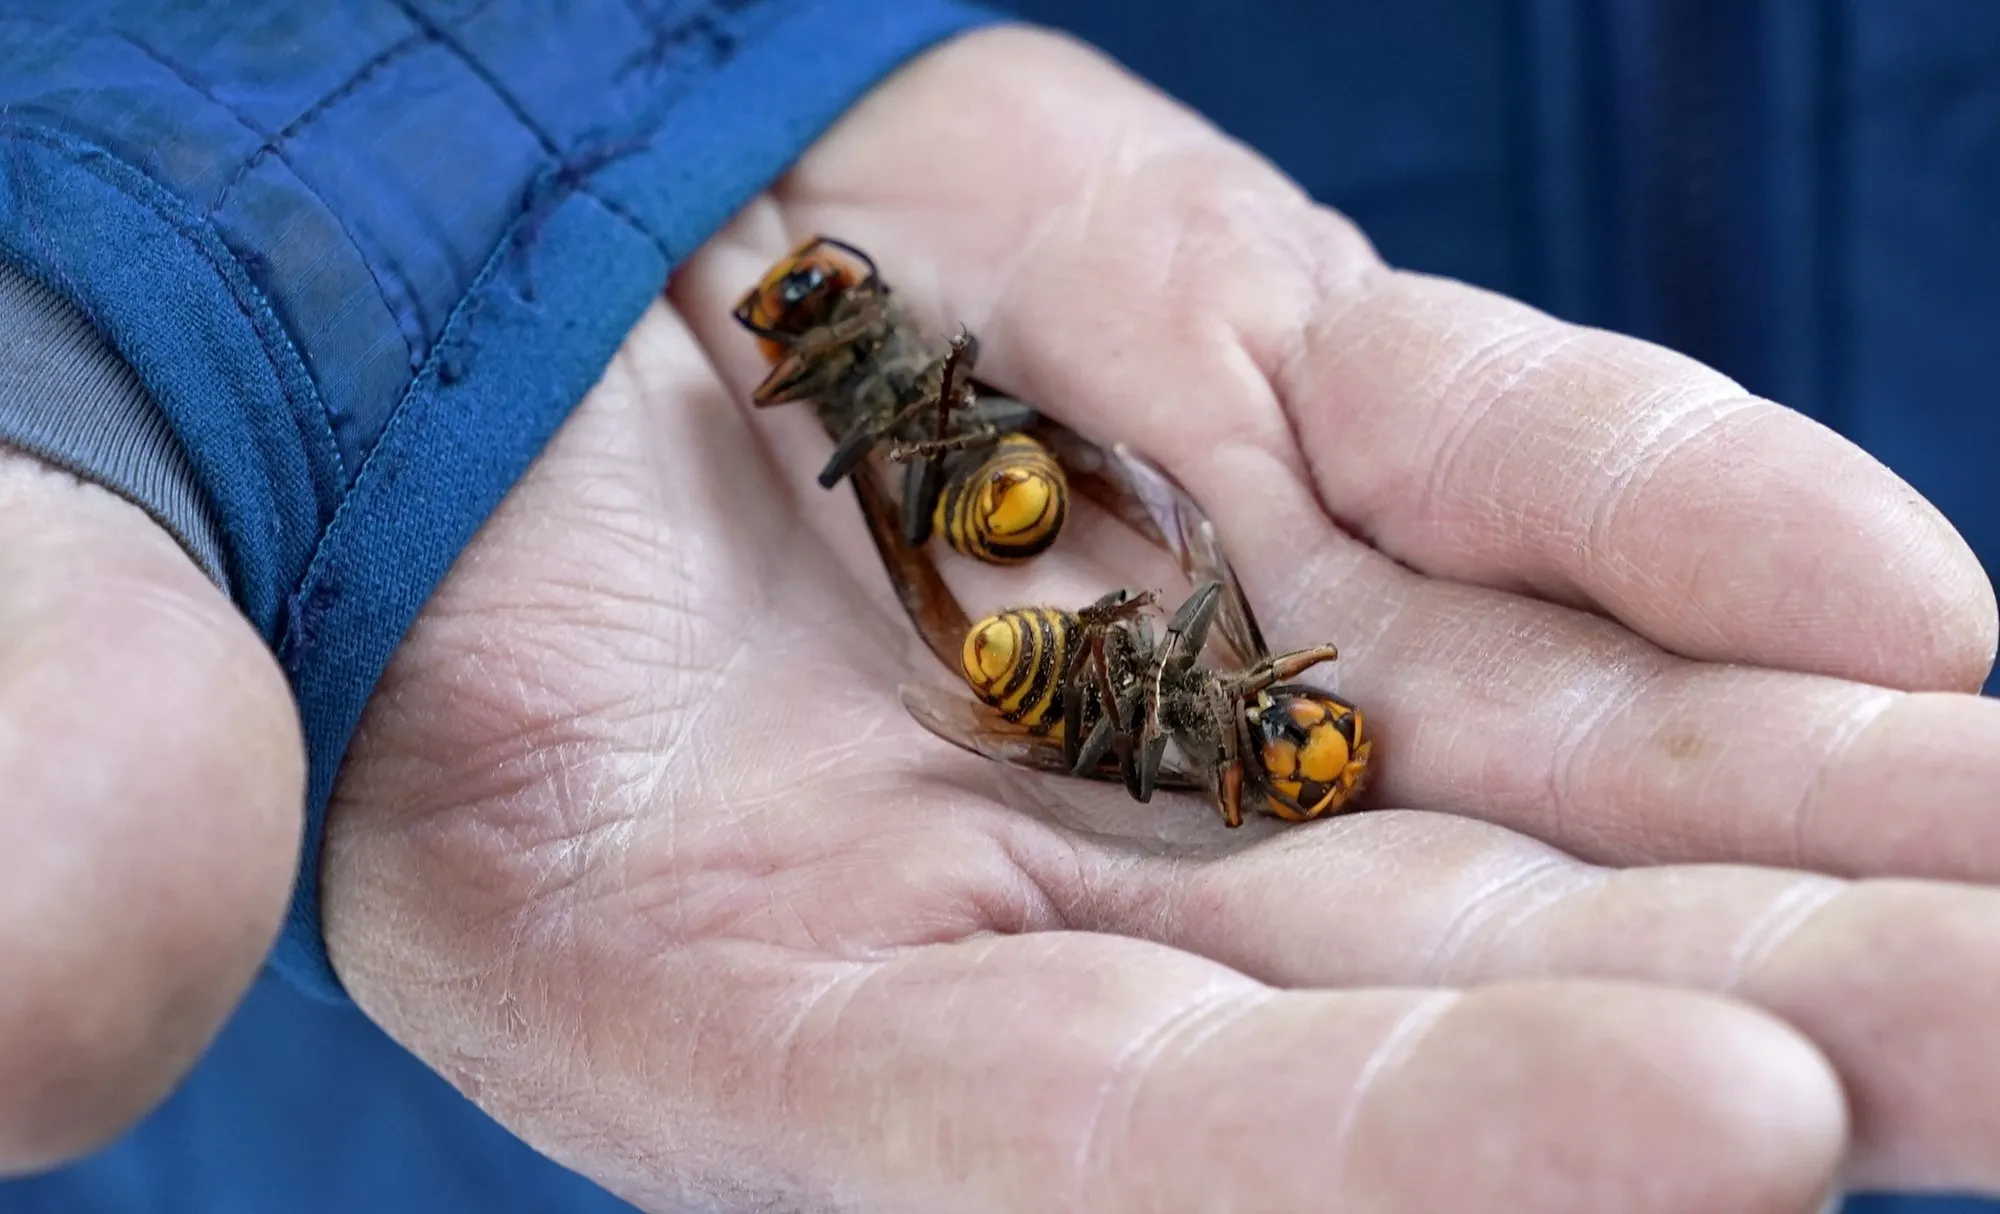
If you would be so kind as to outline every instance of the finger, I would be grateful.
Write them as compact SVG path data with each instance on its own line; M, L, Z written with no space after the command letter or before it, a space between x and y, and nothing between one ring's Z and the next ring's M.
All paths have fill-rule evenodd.
M1996 625L1992 585L1973 553L1941 513L1859 446L1795 412L1764 400L1690 359L1633 339L1565 324L1512 301L1439 280L1398 274L1351 310L1333 302L1308 321L1306 340L1278 378L1328 506L1384 550L1433 575L1594 605L1670 650L1692 657L1810 671L1914 690L1978 691L1992 667ZM1418 400L1433 401L1433 417L1406 425L1397 417Z
M1596 863L1631 864L1720 860L1803 868L1845 875L1900 875L1989 881L2000 873L2000 824L1991 791L2000 785L2000 701L1949 693L1904 693L1820 676L1695 662L1664 654L1601 619L1496 592L1415 577L1335 532L1314 532L1310 492L1269 475L1269 463L1248 452L1218 460L1230 483L1261 486L1268 538L1245 537L1240 565L1254 599L1282 606L1265 617L1274 645L1335 638L1343 651L1334 673L1340 693L1367 707L1379 738L1375 804L1461 811L1528 833Z
M1829 1187L1844 1132L1840 1092L1811 1046L1778 1024L1733 1004L1674 992L1567 983L1483 990L1277 993L1209 963L1130 940L1046 934L933 946L884 963L809 967L742 946L662 962L625 950L584 960L606 997L590 1006L556 1069L595 1076L558 1109L519 1099L523 1052L486 1053L472 1066L442 1021L428 1020L421 1048L453 1077L474 1071L493 1112L532 1144L650 1210L714 1205L890 1211L1378 1211L1395 1214L1493 1207L1547 1211L1811 1212ZM576 1005L530 980L513 1015L534 1036L576 1019ZM609 1161L602 1143L625 1144Z
M1695 662L1668 655L1601 618L1505 593L1417 576L1329 525L1311 486L1261 445L1222 445L1205 456L1194 489L1223 531L1227 548L1275 645L1336 642L1343 658L1310 676L1363 706L1377 737L1373 803L1465 812L1534 835L1591 861L1620 864L1728 860L1864 875L1893 874L1987 880L2000 873L2000 816L1992 813L1992 789L2000 786L2000 703L1963 695L1901 693L1827 677ZM754 349L731 339L727 302L797 239L776 207L749 210L677 282L677 297L692 326L739 384L753 383L760 367ZM1101 558L1052 581L1039 561L1030 580L1011 570L1007 598L1086 603L1110 584L1143 585ZM826 499L809 481L815 422L800 411L755 423L761 431L790 423L792 480ZM875 561L863 544L849 554L864 566Z
M1848 882L1776 870L1717 866L1610 871L1590 868L1520 836L1463 820L1424 814L1367 815L1282 835L1233 856L1207 861L1140 860L1090 847L1049 860L1037 879L1056 896L1058 912L1076 927L1140 935L1211 957L1280 986L1477 984L1551 978L1615 979L1705 989L1757 1004L1802 1030L1835 1064L1852 1103L1855 1147L1847 1180L1871 1187L2000 1190L1994 1126L2000 1126L2000 1063L1991 1050L1991 1026L2000 1015L2000 893L1970 887L1910 882Z
M1143 946L1059 937L930 949L898 946L893 937L960 937L968 917L1015 922L1033 901L1017 878L988 872L976 822L1020 819L926 804L878 764L818 763L825 734L874 752L883 733L865 713L829 713L869 650L830 630L848 607L826 602L830 561L789 528L737 561L726 503L739 493L763 501L738 424L656 312L629 346L665 352L661 366L622 357L468 552L392 665L349 764L328 837L328 941L348 987L381 1024L537 1147L654 1208L1187 1209L1324 1207L1325 1189L1356 1192L1360 1208L1396 1188L1425 1210L1461 1205L1475 1187L1544 1208L1807 1209L1841 1148L1841 1105L1822 1064L1792 1033L1736 1007L1681 995L1568 989L1480 994L1407 1023L1431 994L1277 996L1215 966ZM1478 1110L1493 1109L1501 1150L1453 1187L1420 1177L1414 1144L1491 1131ZM1240 998L1246 1016L1218 1053L1176 1047L1172 1021L1212 995L1216 1015ZM908 867L963 896L896 899ZM1535 1156L1578 1161L1555 1194ZM647 452L676 453L682 476L664 485ZM662 614L686 578L717 589ZM902 847L911 821L951 848ZM759 592L793 602L789 616L759 616ZM865 859L889 853L899 867L880 878ZM559 657L578 674L559 682L542 674ZM559 627L544 604L552 561Z
M295 866L304 760L289 692L257 637L165 534L134 507L16 455L0 454L0 929L0 1173L46 1167L105 1141L162 1098L202 1051L251 980L277 931Z
M1911 488L1845 440L1687 360L1635 340L1575 328L1469 287L1384 270L1359 234L1263 164L1093 57L1055 40L1010 31L965 40L923 61L863 105L786 180L779 193L793 234L825 229L867 246L936 326L968 322L982 337L981 373L1091 433L1137 441L1193 485L1210 485L1214 453L1252 444L1310 481L1329 513L1395 558L1425 573L1594 605L1665 647L1692 657L1757 663L1916 689L1976 689L1991 666L1999 630L1991 585L1962 540ZM983 149L944 166L909 151L949 142ZM703 291L700 308L727 307Z

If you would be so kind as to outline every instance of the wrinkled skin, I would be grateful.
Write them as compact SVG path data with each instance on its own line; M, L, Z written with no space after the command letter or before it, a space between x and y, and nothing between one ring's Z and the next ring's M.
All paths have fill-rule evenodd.
M1089 53L1050 36L1004 29L950 43L884 84L692 261L428 605L373 701L335 799L325 869L328 940L341 975L370 1016L529 1142L650 1209L925 1211L1812 1211L1838 1185L2000 1188L2000 891L2000 704L1973 697L1995 654L1994 593L1964 544L1917 494L1843 440L1675 355L1378 263L1363 237L1239 147ZM826 442L804 408L748 409L763 363L727 309L798 238L823 230L864 246L937 333L965 321L982 338L981 375L1104 441L1137 442L1211 510L1274 647L1333 640L1343 657L1310 675L1365 707L1378 744L1372 810L1322 823L1228 830L1193 796L1133 805L1118 789L1004 771L933 741L901 712L899 682L948 677L910 639L847 494L812 484ZM137 513L16 462L3 482L100 545L43 552L1 511L0 550L58 582L114 564L161 586L156 627L219 637L204 663L154 644L101 662L84 639L0 661L0 785L79 799L51 750L110 754L112 776L172 746L212 837L258 880L124 849L113 860L183 894L143 929L193 958L169 980L133 973L118 1004L47 956L40 998L115 1009L149 1060L15 1046L23 1009L0 994L0 1075L67 1064L105 1093L40 1143L0 1104L0 1163L79 1150L156 1097L226 1010L277 924L298 787L296 728L267 657ZM1113 584L1183 590L1159 555L1115 525L1082 513L1051 556L1025 572L951 567L967 603L1086 602ZM0 957L8 967L54 906L99 956L159 946L70 886L0 887ZM112 706L134 672L207 709L137 727ZM23 678L68 653L67 716L27 715ZM0 804L0 830L64 845L33 800Z

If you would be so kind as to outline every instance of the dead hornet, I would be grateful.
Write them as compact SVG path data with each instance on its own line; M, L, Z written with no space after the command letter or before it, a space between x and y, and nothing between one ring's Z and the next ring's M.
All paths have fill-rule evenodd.
M942 355L935 354L863 251L819 235L776 263L733 309L734 318L755 336L773 368L752 394L757 407L809 399L836 447L817 480L829 490L855 471L872 451L905 466L900 514L904 542L920 547L936 531L959 553L997 566L1021 563L1050 548L1067 515L1069 488L1062 468L1045 446L1024 432L1038 421L1038 412L1019 401L977 393L969 380L979 352L976 339L962 330Z
M901 697L914 718L937 736L966 750L1012 766L1122 783L1142 803L1158 788L1205 791L1228 826L1240 826L1247 805L1288 821L1304 821L1336 813L1350 805L1367 777L1372 746L1359 708L1322 690L1286 681L1338 654L1327 644L1272 656L1206 515L1165 473L1123 447L1088 461L1069 434L1063 443L1089 475L1085 491L1173 553L1187 576L1200 582L1156 641L1144 612L1154 596L1117 590L1076 612L1039 606L1003 611L972 624L931 563L898 541L886 500L862 490L863 509L903 606L935 655L958 671L977 699L925 684L905 686ZM1198 660L1213 637L1224 654L1224 669L1205 667ZM1182 762L1165 759L1170 738Z

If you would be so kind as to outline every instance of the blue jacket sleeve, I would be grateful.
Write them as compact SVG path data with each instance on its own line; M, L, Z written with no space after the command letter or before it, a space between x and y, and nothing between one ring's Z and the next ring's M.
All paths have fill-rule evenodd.
M993 17L952 0L290 0L203 5L85 0L66 5L0 0L0 258L76 307L124 358L173 428L217 521L229 592L277 653L294 690L309 755L306 847L274 967L314 994L345 998L325 953L318 912L318 843L333 780L363 706L402 635L461 549L595 379L671 270L879 79L914 53Z

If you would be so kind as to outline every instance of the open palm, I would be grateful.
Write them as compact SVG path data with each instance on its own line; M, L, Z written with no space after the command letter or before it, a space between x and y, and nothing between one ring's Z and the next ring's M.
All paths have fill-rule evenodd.
M1560 325L1503 299L1381 268L1358 235L1239 148L1082 51L1040 35L998 30L934 52L859 106L791 175L685 266L590 397L462 558L394 662L353 749L329 826L325 890L331 954L351 992L388 1030L533 1144L652 1209L1810 1211L1835 1183L2000 1187L2000 1059L1984 1043L2000 1007L2000 895L1968 884L2000 876L2000 706L1972 697L1994 654L1993 593L1955 534L1905 486L1839 439L1658 348ZM937 333L963 320L982 338L981 375L1101 441L1129 441L1169 469L1209 510L1275 648L1333 640L1343 658L1310 674L1363 706L1378 739L1371 811L1299 827L1223 829L1211 808L1177 793L1138 806L1113 787L1007 771L931 739L898 704L900 682L948 679L910 635L848 495L812 484L827 442L803 407L747 408L762 362L728 308L769 263L814 231L858 242ZM1052 554L1026 571L952 567L967 603L1083 603L1120 584L1185 593L1160 554L1107 520L1081 514Z

